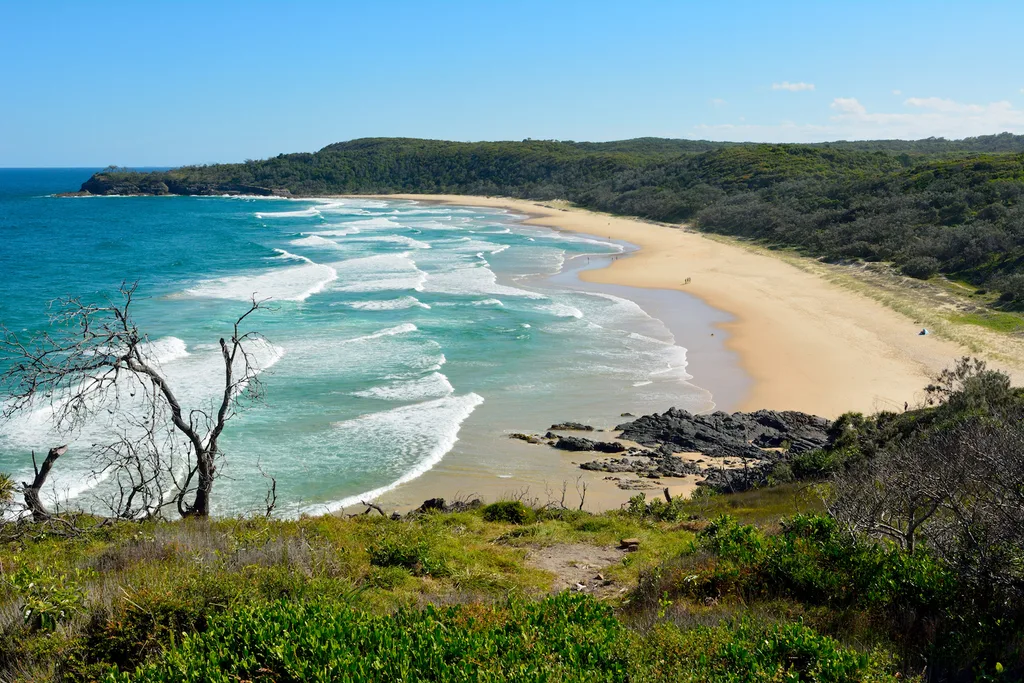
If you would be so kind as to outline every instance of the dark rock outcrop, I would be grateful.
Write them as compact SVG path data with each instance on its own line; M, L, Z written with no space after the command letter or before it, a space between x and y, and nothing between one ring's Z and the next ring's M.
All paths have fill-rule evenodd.
M586 438L570 436L559 436L553 447L557 449L569 451L594 451L595 442Z
M634 457L608 458L581 463L580 468L585 470L615 473L631 472L642 476L657 477L682 477L693 474L699 474L703 472L698 465L674 455L665 455L654 452L649 452L642 457Z
M590 471L599 471L613 473L631 472L638 473L646 473L653 470L653 462L647 458L641 458L633 459L622 457L624 458L608 458L586 462L581 464L579 468Z
M592 426L576 422L568 421L566 422L554 424L549 427L550 430L563 431L595 431Z
M595 451L607 453L621 453L627 450L626 446L616 442L610 442L594 441L586 438L570 436L559 436L553 445L556 449L571 451Z
M618 426L622 431L621 438L635 441L645 446L678 452L698 452L713 457L772 458L772 452L761 449L780 448L792 454L796 454L822 447L829 443L828 430L830 422L824 418L795 411L778 411L761 410L750 413L732 413L717 412L707 415L695 415L683 410L673 408L662 414L648 415Z
M434 512L450 513L451 512L463 512L477 509L483 506L483 502L479 499L474 499L467 501L461 500L457 500L450 503L446 502L444 498L432 498L424 501L419 508L408 514L411 515L419 515Z

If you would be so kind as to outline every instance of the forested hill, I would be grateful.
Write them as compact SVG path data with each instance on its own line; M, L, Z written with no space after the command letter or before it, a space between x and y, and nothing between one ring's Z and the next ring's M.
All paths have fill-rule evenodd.
M601 143L541 141L464 143L400 138L363 139L329 145L315 153L298 153L235 164L184 167L168 171L141 173L112 168L99 172L82 185L82 191L97 194L207 194L240 193L304 196L355 193L440 193L494 195L539 199L566 199L587 208L669 222L690 221L703 230L755 238L830 259L860 259L892 262L914 277L928 277L939 272L1001 293L1000 307L1024 307L1024 137L1005 133L961 140L930 139L914 141L890 140L809 144L745 144L651 138Z

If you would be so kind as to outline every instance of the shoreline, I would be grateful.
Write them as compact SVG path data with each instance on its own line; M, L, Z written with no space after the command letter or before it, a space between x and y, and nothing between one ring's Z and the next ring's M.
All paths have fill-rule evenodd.
M583 282L659 290L678 290L692 295L733 319L717 325L729 334L725 346L734 353L753 383L735 410L796 410L832 418L848 411L870 413L919 404L931 377L971 350L934 335L919 336L921 324L873 299L840 287L780 259L707 237L688 229L528 200L460 195L393 194L348 196L503 209L528 216L523 223L629 242L640 249L615 259L607 267L578 273ZM1021 381L1022 370L992 363Z

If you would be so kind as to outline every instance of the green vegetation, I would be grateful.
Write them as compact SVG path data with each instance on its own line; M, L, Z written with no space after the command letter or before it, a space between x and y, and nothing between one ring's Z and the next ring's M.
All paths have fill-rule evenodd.
M541 509L526 523L485 521L484 508L462 513L430 513L399 521L369 516L308 518L296 521L244 520L100 523L84 517L67 520L67 525L31 524L5 529L0 602L0 680L212 681L403 680L428 680L701 681L785 680L789 677L824 681L893 680L899 668L893 652L861 644L776 614L739 615L733 607L717 610L694 603L700 615L695 622L677 598L645 608L628 589L654 567L699 551L692 530L641 515ZM552 577L523 561L528 548L616 545L623 536L641 539L641 548L601 571L612 584L611 592L597 596L566 592L545 598ZM674 502L693 529L709 523L699 514L705 501ZM790 492L772 522L801 508ZM751 505L738 495L739 508Z
M1024 315L1016 313L992 311L986 311L949 316L951 321L981 326L998 332L1015 334L1024 332Z
M996 307L1010 311L1024 306L1024 136L1003 134L955 141L946 140L842 142L808 145L742 144L648 138L604 143L540 141L465 143L410 139L364 139L330 145L315 153L281 155L267 160L193 167L143 174L112 168L95 175L82 188L97 193L189 194L287 191L298 197L337 193L451 193L568 200L586 208L668 222L692 221L700 230L759 240L771 246L798 247L803 253L835 261L891 261L910 277L927 278L939 273L1000 293Z
M833 423L833 445L781 462L789 470L759 489L736 494L701 493L688 499L634 497L625 509L596 515L552 505L534 509L514 500L456 511L417 512L398 519L368 515L265 519L102 520L79 514L0 523L0 680L7 681L502 681L770 681L1021 680L1024 668L1024 392L979 361L964 359L927 386L928 405L902 413L848 414ZM541 566L568 573L570 589L552 595L555 577ZM562 557L562 565L534 563L533 556Z

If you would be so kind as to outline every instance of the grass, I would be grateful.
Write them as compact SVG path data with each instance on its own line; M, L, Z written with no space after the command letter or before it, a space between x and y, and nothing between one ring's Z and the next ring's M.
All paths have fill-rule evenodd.
M1008 312L987 311L983 312L953 315L949 317L950 321L956 324L962 324L977 325L1002 334L1019 334L1024 333L1024 315Z
M341 680L416 680L427 666L437 680L783 680L791 670L809 680L861 680L869 670L889 676L896 669L860 645L765 612L742 615L732 606L686 610L653 602L641 611L622 603L627 594L614 589L600 600L586 594L548 597L554 576L531 566L526 557L531 548L575 544L616 547L623 537L640 538L640 548L601 572L617 586L629 589L657 568L700 551L696 534L722 511L776 529L781 518L814 505L806 490L793 485L683 503L674 522L618 511L597 515L573 510L529 510L525 517L513 506L484 509L395 521L377 516L304 518L290 521L259 519L99 524L78 520L85 531L74 539L55 535L45 527L27 525L0 550L0 681Z

